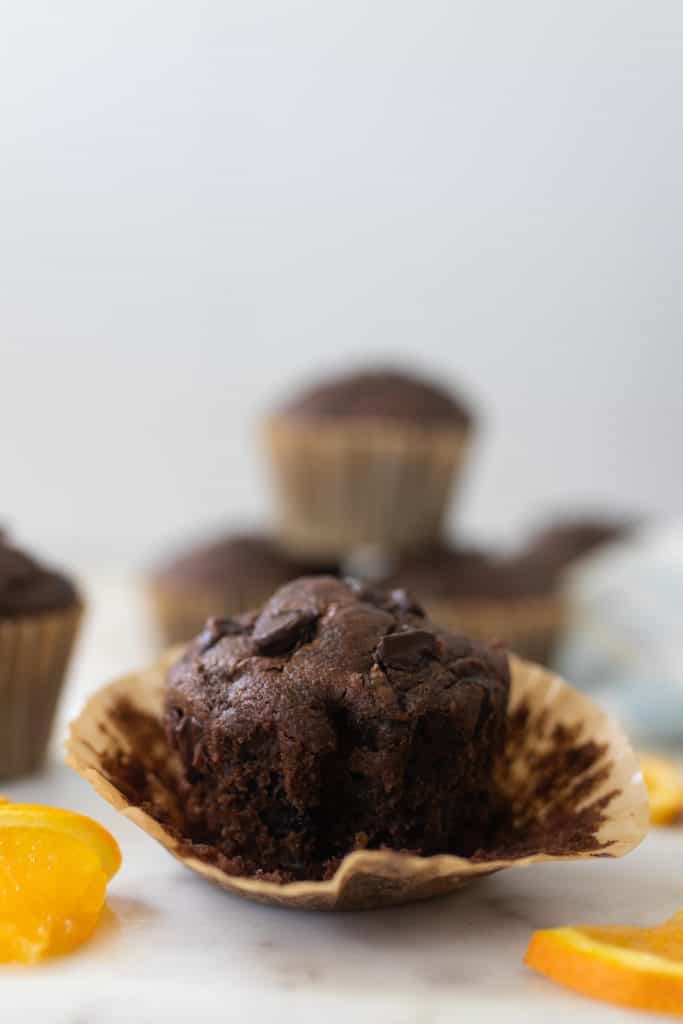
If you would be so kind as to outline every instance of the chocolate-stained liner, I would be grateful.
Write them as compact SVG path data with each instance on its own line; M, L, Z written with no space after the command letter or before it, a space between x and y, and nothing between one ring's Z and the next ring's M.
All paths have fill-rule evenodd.
M30 773L40 766L47 748L57 704L82 613L80 602L67 609L9 618L0 620L0 778L7 779Z
M166 646L188 641L202 629L207 619L218 614L229 617L240 614L260 606L284 580L275 580L259 584L252 580L245 580L231 589L208 585L191 584L182 588L165 583L162 579L149 579L144 582L145 594L156 623L158 631Z
M461 598L456 600L432 599L420 595L420 603L430 619L446 629L486 642L499 641L522 658L544 664L551 660L556 647L562 638L569 620L569 606L562 594L549 594L541 596L500 599L473 599Z
M449 424L421 425L379 418L309 419L277 417L267 420L262 433L271 471L280 539L290 551L303 558L338 558L361 546L379 543L389 550L413 549L437 539L449 496L464 463L470 431L466 428Z
M67 761L112 805L156 839L189 868L222 887L259 902L285 907L324 910L367 909L408 902L453 892L474 879L505 868L524 867L537 862L623 856L636 847L647 832L649 812L647 796L638 761L619 725L555 674L512 656L511 722L526 714L527 727L520 733L504 770L510 785L519 790L562 731L569 731L577 745L597 744L600 751L595 787L587 787L586 805L605 807L597 826L578 826L566 848L550 853L540 849L526 849L485 851L470 859L447 854L423 857L385 850L358 850L346 856L331 879L323 881L298 881L283 885L248 877L232 876L194 855L186 840L129 800L117 785L107 765L128 757L133 749L123 718L115 712L124 703L160 721L166 670L179 653L177 648L146 669L123 678L95 692L72 725L67 747ZM158 805L174 805L174 793L159 775L146 779ZM575 767L569 779L575 796L586 768ZM590 821L589 814L577 820Z

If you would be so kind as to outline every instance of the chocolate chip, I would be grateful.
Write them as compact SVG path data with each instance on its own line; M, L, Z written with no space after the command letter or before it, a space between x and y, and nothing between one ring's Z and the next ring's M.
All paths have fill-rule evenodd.
M408 591L402 588L392 590L389 596L389 606L391 611L395 611L413 615L424 616L424 610Z
M436 638L433 634L425 630L413 629L408 629L389 634L381 638L374 657L382 667L405 671L417 668L436 657L438 651Z
M245 631L245 627L239 622L233 619L212 617L208 619L203 630L197 639L196 644L197 653L201 655L205 653L225 636L232 635L239 635Z
M318 616L314 611L303 609L270 613L267 609L262 613L256 621L251 639L254 647L260 653L268 655L283 654L290 650L299 643L305 642L312 637L313 629Z

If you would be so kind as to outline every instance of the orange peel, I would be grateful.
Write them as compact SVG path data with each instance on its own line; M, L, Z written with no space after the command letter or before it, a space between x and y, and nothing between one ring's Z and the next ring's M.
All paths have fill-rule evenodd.
M584 926L555 928L534 933L525 956L526 964L555 982L592 998L628 1007L683 1016L683 911L663 924L648 928L609 926L600 927Z
M676 763L653 754L642 754L639 759L650 801L650 819L652 824L657 825L671 824L683 814L683 774Z
M33 963L49 956L65 953L77 947L91 935L99 920L104 903L107 884L121 865L121 854L115 839L95 821L77 813L52 807L4 803L0 807L0 961Z

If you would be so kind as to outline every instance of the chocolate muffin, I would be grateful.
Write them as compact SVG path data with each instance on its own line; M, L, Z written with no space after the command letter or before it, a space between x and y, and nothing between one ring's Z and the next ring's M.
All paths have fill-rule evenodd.
M416 548L437 538L451 488L462 466L473 422L471 413L460 398L421 378L391 369L360 372L326 381L289 401L269 417L265 425L265 440L276 496L279 532L285 544L303 558L341 558L360 546L378 543L392 550Z
M45 567L13 546L5 536L0 533L0 707L0 777L8 778L30 772L39 766L46 750L56 707L81 615L81 602L75 586L66 576Z
M165 722L169 744L181 755L185 776L185 799L191 832L220 850L229 873L265 876L281 882L328 877L343 856L356 848L388 847L427 855L442 852L471 855L484 841L494 816L493 764L503 744L509 688L507 655L442 630L432 624L405 591L376 591L356 582L310 576L291 582L277 591L259 612L210 622L169 674L165 702Z
M383 582L385 586L408 588L424 606L428 615L441 626L490 642L496 639L523 657L546 664L551 660L566 623L567 609L554 574L548 571L542 560L500 555L473 548L458 548L439 543L417 554L406 556L399 561L390 577Z
M575 562L607 545L624 540L635 531L636 525L634 521L609 519L594 517L562 521L545 528L532 537L525 552L527 563L537 571L556 577L562 575Z
M232 616L259 606L278 586L305 573L306 567L286 555L271 538L264 534L236 532L227 534L190 546L153 571L147 581L147 589L163 640L167 645L187 641L198 632L210 615ZM336 567L325 565L319 570L336 574Z

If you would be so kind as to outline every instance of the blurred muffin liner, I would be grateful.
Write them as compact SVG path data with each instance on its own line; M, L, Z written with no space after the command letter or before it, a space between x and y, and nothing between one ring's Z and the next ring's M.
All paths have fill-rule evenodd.
M184 816L177 789L181 763L167 747L162 724L163 691L166 671L179 652L176 648L148 668L118 680L94 694L71 727L66 759L106 800L157 840L189 868L222 887L259 902L294 908L341 910L375 908L454 892L475 878L509 867L523 867L536 862L622 856L636 847L647 832L649 811L647 797L638 761L619 725L554 673L512 657L512 687L506 748L497 770L497 786L504 809L501 824L490 844L468 859L448 854L426 857L387 850L357 850L345 856L330 879L279 884L264 879L231 875L220 868L220 853L205 843L195 843L183 831Z
M11 778L32 772L40 766L46 753L56 708L83 610L79 602L66 609L0 620L0 778Z
M202 629L207 619L213 616L233 616L260 606L279 583L245 579L239 587L233 587L231 594L223 587L189 585L181 589L165 583L161 580L149 580L144 584L147 598L165 646L188 641Z
M420 602L428 615L433 621L450 630L485 642L500 641L513 652L525 659L547 665L552 659L556 649L563 637L569 618L569 610L565 598L558 594L549 594L541 597L498 599L462 599L455 601L421 598Z
M392 551L428 545L438 534L453 482L459 474L466 453L469 430L445 425L426 427L375 418L313 421L273 418L266 422L264 434L279 515L279 533L284 544L301 558L325 558L342 556L357 547L379 542Z

